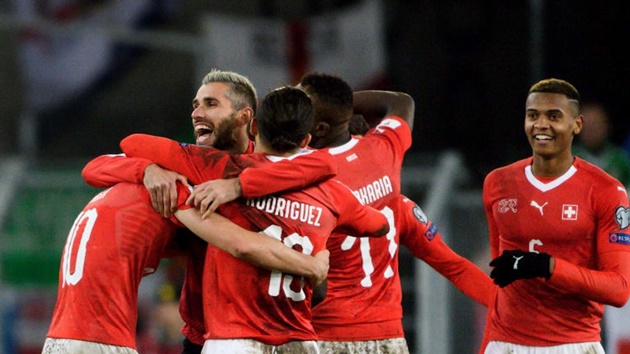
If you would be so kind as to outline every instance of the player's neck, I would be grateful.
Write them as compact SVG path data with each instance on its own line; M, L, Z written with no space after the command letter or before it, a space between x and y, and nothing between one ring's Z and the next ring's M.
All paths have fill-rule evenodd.
M533 175L537 177L558 177L563 175L572 165L574 161L574 157L570 154L568 159L567 157L560 158L546 158L540 155L533 155L532 171Z
M240 154L245 153L249 150L250 142L249 136L245 133L245 134L239 132L238 138L236 140L233 149L230 149L230 152Z
M291 156L298 152L299 148L292 149L288 151L279 151L272 148L272 147L258 139L256 142L254 150L255 153L260 153L274 156L285 157Z
M348 142L351 138L350 132L346 129L335 133L334 135L329 136L325 145L324 143L324 147L335 147L340 146Z

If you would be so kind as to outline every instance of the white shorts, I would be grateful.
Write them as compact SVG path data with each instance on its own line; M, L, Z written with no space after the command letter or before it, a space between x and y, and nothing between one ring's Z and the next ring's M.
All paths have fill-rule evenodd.
M292 341L279 346L270 345L251 339L229 339L225 340L206 340L203 347L201 354L288 354L319 354L317 342L313 341Z
M70 339L50 338L46 338L42 351L42 354L116 354L139 354L136 350L132 348L105 344L94 342Z
M409 350L405 338L394 338L392 339L346 342L326 341L319 341L318 343L319 349L321 354L332 354L336 353L353 354L409 354Z
M573 343L554 346L538 347L540 346L527 346L504 342L494 341L490 341L483 354L606 354L600 342L595 342Z

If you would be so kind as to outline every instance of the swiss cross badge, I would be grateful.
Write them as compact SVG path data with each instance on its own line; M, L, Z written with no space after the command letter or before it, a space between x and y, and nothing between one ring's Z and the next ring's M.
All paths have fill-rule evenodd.
M562 220L577 220L578 216L578 205L572 204L563 204L562 209Z

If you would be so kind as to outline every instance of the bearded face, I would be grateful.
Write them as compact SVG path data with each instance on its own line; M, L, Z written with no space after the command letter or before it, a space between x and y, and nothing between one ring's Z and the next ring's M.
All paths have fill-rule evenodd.
M234 149L236 145L236 134L238 126L236 115L236 111L227 117L220 121L213 131L214 139L213 143L210 145L217 149L226 151L230 151Z

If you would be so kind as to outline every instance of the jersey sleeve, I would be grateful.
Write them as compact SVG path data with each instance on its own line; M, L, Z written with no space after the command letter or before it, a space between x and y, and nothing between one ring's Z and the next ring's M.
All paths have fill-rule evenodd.
M335 232L342 232L350 235L365 236L382 236L389 232L389 224L385 215L374 208L362 205L347 186L336 180L331 185L331 195L333 196L338 213L338 223Z
M481 304L487 306L497 290L490 277L472 262L456 253L444 243L436 226L429 219L420 207L415 203L406 198L400 198L400 201L397 226L399 226L400 242L408 248L415 257L421 259L447 279L468 297Z
M177 210L186 210L194 207L191 205L187 205L186 202L187 198L191 195L192 191L192 186L190 189L185 186L179 182L176 183L177 189ZM179 227L185 227L185 225L179 221L179 219L172 213L169 219Z
M93 159L86 164L82 171L82 175L85 182L91 186L99 188L107 188L112 186L117 183L123 182L138 183L143 183L144 172L146 168L153 161L143 158L132 158L128 157L123 154L109 154L99 156Z
M387 139L394 147L396 152L396 156L404 156L404 153L411 147L412 141L412 134L409 125L402 118L394 116L390 116L385 118L376 126L368 131L365 135L365 137L371 136L376 137L381 137Z
M325 180L334 177L337 172L337 165L332 155L323 151L309 149L305 149L303 153L296 154L291 159L283 159L264 164L260 166L247 168L243 170L239 176L242 188L242 195L247 198L258 197L282 191L287 190L305 187L313 183Z
M185 143L181 143L167 138L145 134L132 134L121 141L120 146L122 150L127 156L144 158L154 162L161 167L181 174L185 176L194 184L198 184L210 179L219 178L225 167L224 165L227 160L222 157L229 157L229 154L215 149L211 147L202 147Z
M598 269L588 269L557 258L555 268L550 279L550 283L568 293L576 293L590 300L618 307L624 306L630 295L630 209L625 188L617 181L616 183L608 183L604 191L592 191L595 198L596 217L598 221L597 236L597 253L599 262Z
M490 255L492 260L500 255L499 244L499 233L498 228L494 219L494 216L492 208L492 203L493 185L492 181L494 180L495 172L491 172L484 180L482 195L483 203L487 221L489 234L490 246Z

